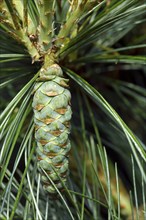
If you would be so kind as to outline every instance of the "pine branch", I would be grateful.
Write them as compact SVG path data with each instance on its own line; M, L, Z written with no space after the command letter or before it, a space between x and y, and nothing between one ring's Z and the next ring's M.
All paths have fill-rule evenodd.
M54 0L49 1L47 0L39 0L38 3L40 18L38 30L39 42L39 46L41 51L47 51L49 48L51 44L51 39L53 31L52 28L52 23L54 14L53 3L54 5Z

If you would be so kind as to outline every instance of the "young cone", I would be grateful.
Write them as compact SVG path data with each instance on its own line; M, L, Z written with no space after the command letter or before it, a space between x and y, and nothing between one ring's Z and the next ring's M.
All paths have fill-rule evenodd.
M70 132L70 121L72 112L71 111L70 103L71 95L68 89L68 80L63 77L63 72L59 65L55 64L48 67L42 67L40 71L40 76L38 79L34 88L33 108L34 112L35 132L35 137L37 144L38 164L41 169L44 169L51 179L55 184L57 188L61 190L64 186L60 180L60 177L65 184L68 171L68 154L70 150L71 146L69 141L68 136ZM44 184L44 189L46 189L49 193L54 194L57 192L48 179L46 175L42 173L42 180Z

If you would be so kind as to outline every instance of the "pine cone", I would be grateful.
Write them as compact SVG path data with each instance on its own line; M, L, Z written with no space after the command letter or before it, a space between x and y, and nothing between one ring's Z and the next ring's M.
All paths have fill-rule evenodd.
M39 167L44 169L49 176L53 181L58 189L62 189L63 186L59 178L60 176L65 184L68 171L68 154L71 148L71 145L68 136L70 132L70 121L72 113L71 109L70 104L71 95L68 89L68 80L63 77L63 73L61 68L56 63L46 69L42 68L40 72L40 75L34 88L33 108L34 112L35 134L35 138L37 143L38 163ZM44 184L44 189L46 189L49 193L53 194L57 193L55 189L51 184L45 174L42 174L42 180Z

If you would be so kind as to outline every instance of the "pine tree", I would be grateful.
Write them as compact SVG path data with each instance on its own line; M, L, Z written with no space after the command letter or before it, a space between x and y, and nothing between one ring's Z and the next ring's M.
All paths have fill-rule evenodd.
M0 170L0 219L49 220L80 219L131 219L135 217L144 220L146 211L145 200L146 177L145 170L146 165L145 138L145 90L145 65L146 60L144 52L145 46L145 4L143 0L60 0L0 0L0 36L1 44L0 77L1 83L0 87L2 94L0 98L2 105L1 123Z

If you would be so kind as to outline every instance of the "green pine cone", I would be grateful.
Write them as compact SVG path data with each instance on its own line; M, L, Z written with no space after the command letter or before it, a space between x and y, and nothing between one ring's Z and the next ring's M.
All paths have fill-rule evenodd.
M58 189L62 189L63 186L59 178L60 176L65 184L68 171L68 154L71 148L71 145L68 136L70 132L70 121L72 113L71 109L70 104L71 95L68 89L68 80L63 77L63 73L61 68L56 63L46 69L42 68L40 72L40 75L34 88L33 108L34 112L35 132L35 138L37 143L38 163L39 167L43 168L49 176L53 181ZM42 174L42 180L44 184L44 189L46 189L49 193L53 194L57 193L55 189L51 184L45 174Z

